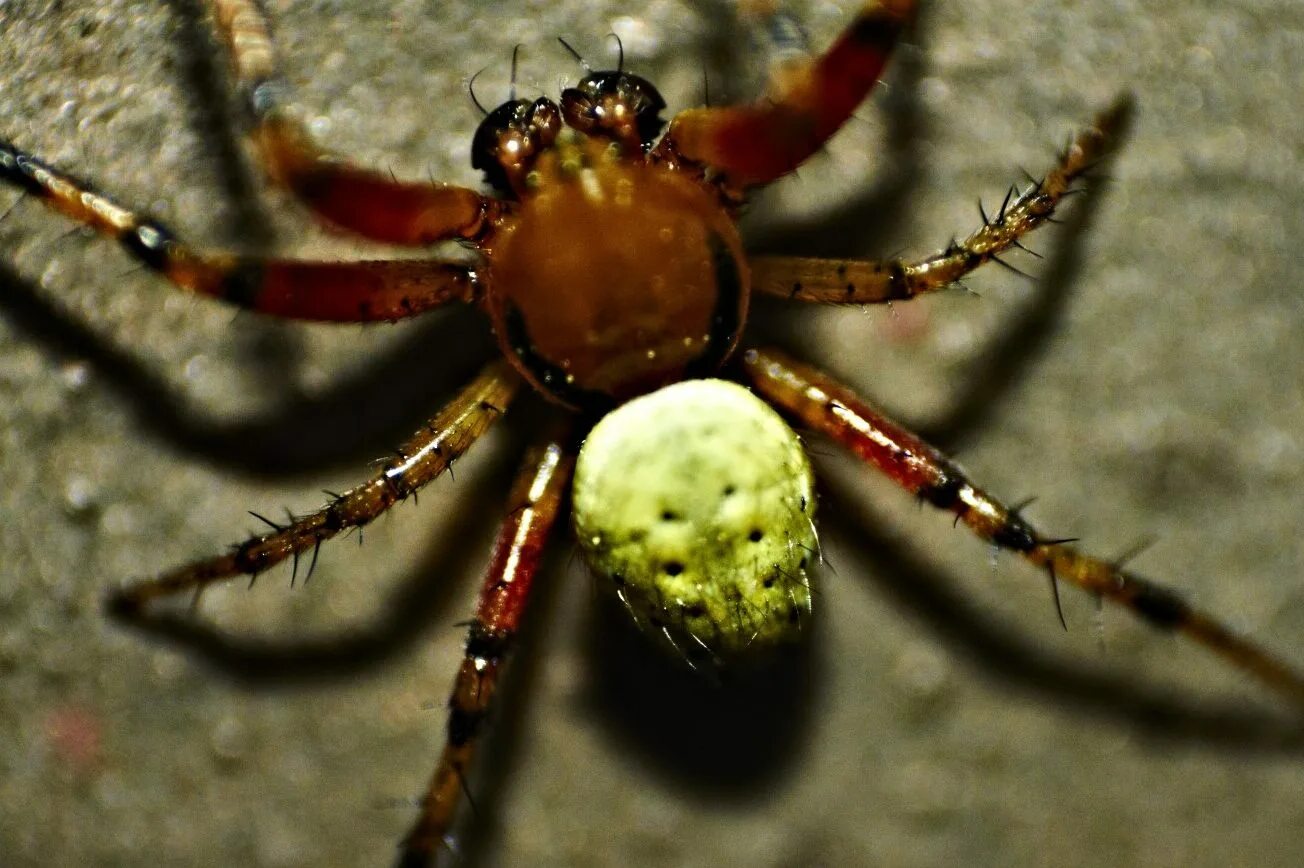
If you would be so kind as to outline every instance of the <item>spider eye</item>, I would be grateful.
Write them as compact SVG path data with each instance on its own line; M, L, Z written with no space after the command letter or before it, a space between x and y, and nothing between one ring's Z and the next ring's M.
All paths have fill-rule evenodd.
M472 142L472 167L483 172L487 183L496 190L505 193L519 192L523 188L524 179L537 155L553 143L561 127L561 115L556 104L544 97L534 101L518 100L506 102L487 115L477 129Z
M576 87L564 90L561 96L561 110L568 124L582 132L607 135L623 143L647 149L666 123L659 114L666 106L664 99L650 82L638 76L618 71L605 71L587 75Z

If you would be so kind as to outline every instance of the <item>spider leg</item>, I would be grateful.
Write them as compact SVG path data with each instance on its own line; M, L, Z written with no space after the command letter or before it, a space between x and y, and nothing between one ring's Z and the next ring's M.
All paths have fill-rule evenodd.
M509 497L507 517L500 528L469 633L465 651L448 703L447 740L438 766L432 777L418 819L404 841L400 866L429 865L444 842L465 788L465 780L484 721L490 709L497 683L528 603L530 590L541 560L544 546L562 505L574 466L574 449L568 436L551 436L531 449L524 460Z
M182 288L244 308L280 317L324 321L357 322L400 319L455 300L472 301L475 293L473 274L468 267L448 262L408 260L394 261L322 262L281 260L197 251L179 242L168 228L92 190L89 185L0 140L0 179L16 186L66 216L120 242L130 255Z
M317 511L295 518L284 526L273 525L272 532L251 538L235 547L230 553L191 563L151 579L113 590L106 601L111 612L126 617L139 617L147 604L158 598L191 589L197 596L213 582L244 575L253 577L279 563L310 551L314 562L319 545L346 529L363 527L398 502L407 498L448 468L456 458L462 455L506 409L520 385L519 377L505 361L497 360L489 365L421 430L407 441L375 477L337 496Z
M1005 264L998 256L1013 247L1021 247L1020 238L1048 222L1063 199L1074 191L1073 183L1112 152L1126 129L1133 103L1126 94L1097 117L1092 126L1079 133L1061 156L1057 166L1013 200L1014 189L992 217L983 212L983 226L961 241L954 241L944 250L914 263L902 260L870 261L771 256L751 258L753 287L760 292L808 302L840 304L864 304L894 301L949 287L989 260Z
M814 154L852 114L878 80L891 51L915 13L916 0L870 0L827 51L816 59L784 64L772 78L766 98L748 106L687 109L674 118L652 158L700 165L724 177L721 185L734 191L775 180L790 172Z
M255 0L211 0L221 35L228 46L236 83L255 122L253 138L271 180L293 193L320 218L338 227L380 242L421 246L448 239L478 239L488 228L501 205L469 188L426 182L401 182L388 175L362 169L327 154L313 142L302 121L299 111L288 101L289 88L280 71L266 19Z
M1082 553L1063 540L1048 539L1011 509L970 481L963 471L943 454L891 420L833 379L772 349L745 352L742 366L751 385L759 394L806 425L834 439L915 496L953 514L979 536L1047 571L1054 578L1075 584L1089 592L1123 606L1154 627L1183 634L1264 683L1304 710L1304 675L1209 615L1189 605L1174 591L1143 579L1113 563Z

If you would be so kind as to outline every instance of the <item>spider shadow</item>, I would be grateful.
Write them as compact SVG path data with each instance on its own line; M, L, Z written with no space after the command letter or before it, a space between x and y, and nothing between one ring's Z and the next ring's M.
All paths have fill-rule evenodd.
M589 679L583 700L587 709L604 721L627 755L640 756L647 770L701 801L747 803L763 799L767 788L776 785L800 765L813 712L820 705L823 665L820 619L815 619L798 644L762 664L714 673L695 672L637 631L623 609L603 595L594 599L585 632Z
M256 250L264 249L275 241L275 231L260 202L260 186L244 156L238 131L243 127L232 108L233 87L215 60L221 50L203 22L203 14L198 0L165 0L177 23L173 41L178 46L180 75L184 81L190 126L196 132L199 144L206 152L222 193L222 201L230 215L226 229L236 242Z
M1066 655L1052 653L1018 638L1018 632L997 621L957 590L955 580L943 575L915 550L881 530L884 525L865 504L865 494L827 475L821 479L821 501L824 525L844 539L855 539L857 551L872 551L873 569L863 570L880 594L928 629L940 643L954 651L954 659L963 660L1002 686L1066 709L1076 709L1129 728L1153 742L1199 745L1236 753L1304 753L1304 732L1297 722L1262 709L1246 708L1244 701L1199 701L1175 696L1159 688L1139 685L1122 673Z
M602 596L594 599L585 631L588 680L582 701L592 715L604 721L625 755L639 756L647 770L688 795L703 801L755 802L800 766L814 710L820 706L824 652L819 618L799 645L764 666L719 674L719 679L692 671L636 632L622 608ZM813 256L847 254L900 227L894 216L905 207L923 174L918 143L924 126L920 87L926 71L922 26L916 26L892 73L888 96L879 106L885 117L886 159L877 180L816 219L763 218L764 195L743 227L749 250ZM720 49L711 57L717 67L738 70L742 65L728 58L739 49L730 29L722 25L718 40L708 37L706 44ZM774 316L776 304L759 310L762 333L791 331L791 320Z
M242 125L233 108L234 89L214 59L220 55L213 34L204 24L202 8L196 0L166 0L176 23L172 42L178 50L178 71L185 85L182 90L192 129L198 132L199 147L205 150L219 185L227 217L217 229L244 252L264 253L275 245L275 232L259 197L259 183L241 149L240 132ZM235 353L244 363L268 375L260 380L271 383L298 382L296 377L285 375L302 367L306 351L300 333L287 331L274 321L250 317L236 333Z
M380 358L341 378L317 399L294 397L255 419L223 420L195 411L165 379L60 310L9 268L0 266L0 305L8 319L60 354L81 357L129 404L144 429L184 454L237 472L269 479L316 472L369 458L424 420L423 408L436 407L494 348L470 311L450 311L425 318ZM739 799L795 767L820 689L820 635L768 682L743 679L716 689L665 661L622 626L624 615L596 611L589 651L593 683L588 699L618 735L654 769L692 790ZM178 644L232 679L258 689L346 679L377 667L418 640L447 610L453 587L426 577L465 574L482 554L473 546L428 551L376 624L364 632L286 645L230 637L188 620L159 625L152 632L161 641ZM1035 693L1072 705L1082 705L1156 733L1193 732L1192 740L1232 744L1259 731L1234 715L1173 703L1084 668L1045 659L1001 632L939 582L920 582L926 570L904 554L888 561L894 581L883 590L911 608L949 641L958 637L980 650L980 667ZM923 173L917 141L923 121L916 88L922 73L922 54L904 54L884 106L888 112L887 163L879 182L818 220L763 224L752 229L750 246L772 252L812 255L846 254L901 227L899 215ZM926 429L946 446L980 430L998 400L1046 347L1078 272L1080 241L1096 197L1087 197L1075 211L1082 225L1065 227L1029 314L987 352L947 417ZM538 627L524 640L506 692L506 701L482 798L491 799L510 765L536 662L529 651L538 640ZM503 487L504 472L492 486L475 485L456 517L451 539L472 533L496 514L501 500L475 493ZM241 186L239 148L220 147L213 156L227 177L223 184L240 209L254 186ZM767 335L792 330L792 320L768 304L758 311L758 328ZM195 11L191 0L172 0L182 19ZM873 527L868 528L842 528L870 540ZM190 75L216 80L201 64ZM226 94L201 104L225 105ZM689 720L671 710L691 709ZM834 508L826 520L842 522Z

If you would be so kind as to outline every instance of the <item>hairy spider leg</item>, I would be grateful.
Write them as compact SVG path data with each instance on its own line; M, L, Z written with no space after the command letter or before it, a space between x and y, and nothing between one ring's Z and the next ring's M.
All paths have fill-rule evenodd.
M286 318L342 322L393 321L454 301L472 302L475 295L475 280L469 267L446 262L405 260L393 261L325 262L268 259L221 252L196 251L178 240L167 227L92 190L89 185L0 140L0 179L12 184L66 216L120 242L132 257L182 288L247 309Z
M1116 564L1084 554L1062 540L1047 539L1015 511L975 485L955 463L828 376L773 349L746 351L740 364L755 391L803 424L830 437L923 501L951 512L977 535L1047 571L1053 580L1062 579L1126 608L1155 628L1184 634L1304 709L1304 675L1209 615L1189 605L1175 592L1125 571Z
M723 177L716 180L724 190L739 194L747 187L768 183L790 172L818 151L855 111L878 80L896 43L915 15L917 0L879 0L864 4L858 15L824 54L815 59L784 64L773 74L766 97L752 105L684 110L673 119L662 141L653 152L653 159L701 166Z
M448 702L447 741L425 797L419 817L404 842L400 866L429 865L443 844L466 786L466 776L502 671L526 610L532 585L540 564L546 542L566 495L575 463L575 442L568 436L552 436L528 451L509 496L507 516L500 528L474 616L470 624L465 653Z
M252 136L270 178L297 196L312 212L332 225L372 240L395 244L422 246L449 239L478 239L487 232L504 205L467 188L430 182L401 182L388 175L362 169L325 152L314 143L303 122L300 111L290 102L290 88L281 73L265 16L253 0L212 0L211 4L221 34L229 49L235 82L255 125Z
M914 263L898 259L873 261L774 256L761 256L750 259L754 289L765 293L808 302L839 304L866 304L901 300L951 286L984 263L994 260L1005 266L999 255L1013 247L1021 247L1020 238L1049 221L1062 200L1074 190L1073 184L1112 152L1126 131L1132 108L1131 96L1124 95L1095 119L1094 124L1077 135L1060 158L1059 164L1017 197L1013 187L996 213L990 217L983 211L983 225L965 239L953 242L944 250Z
M490 364L425 426L410 438L374 477L340 495L315 512L297 517L289 524L239 544L230 553L191 563L146 581L113 590L106 601L110 612L125 616L139 615L152 600L187 589L199 594L214 582L243 575L255 577L272 566L292 558L297 572L300 557L310 550L314 565L319 545L347 529L363 527L437 477L468 449L504 413L521 385L520 378L505 360L496 360Z

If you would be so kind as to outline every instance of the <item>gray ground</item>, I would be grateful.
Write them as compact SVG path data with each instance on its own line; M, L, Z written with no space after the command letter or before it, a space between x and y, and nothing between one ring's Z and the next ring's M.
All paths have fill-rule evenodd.
M266 324L169 291L114 248L25 203L0 225L0 860L4 865L382 865L390 858L441 740L442 704L520 430L507 425L424 498L353 542L332 545L306 591L276 572L254 589L210 593L188 644L144 637L106 622L96 604L105 585L209 553L257 525L244 511L314 506L318 489L346 486L472 371L486 345L475 317L437 316L410 326L367 330ZM978 479L1013 500L1039 495L1030 517L1109 556L1153 538L1137 565L1304 665L1304 546L1297 532L1304 470L1304 218L1304 8L1292 0L1195 3L934 2L886 89L819 158L757 206L756 245L822 253L922 252L975 225L977 196L993 205L1022 166L1037 172L1071 128L1125 87L1140 98L1135 133L1105 189L1079 201L1069 225L1034 240L1048 260L1012 259L1043 278L1037 286L992 266L962 292L887 310L800 311L766 305L760 326L822 362L955 451ZM1062 633L1042 577L984 547L819 444L827 556L809 653L761 679L710 690L650 659L595 606L582 565L560 553L497 728L468 847L478 865L1295 865L1304 860L1304 776L1299 753L1278 748L1273 700L1203 653L1065 588ZM466 155L477 113L465 95L470 73L484 102L502 99L511 46L524 42L523 83L550 93L577 70L551 40L560 33L597 58L611 29L623 35L628 65L661 83L674 109L698 102L703 65L712 71L712 94L744 93L755 54L718 2L317 3L272 3L289 71L331 145L401 173L475 183ZM150 208L190 238L311 254L341 249L260 184L231 130L220 62L194 0L0 1L0 133ZM828 42L854 2L793 4L818 46Z

